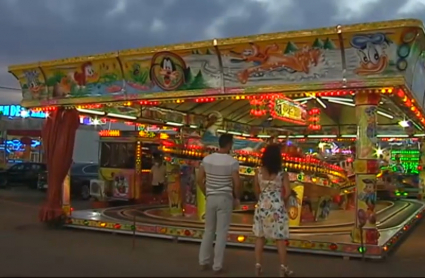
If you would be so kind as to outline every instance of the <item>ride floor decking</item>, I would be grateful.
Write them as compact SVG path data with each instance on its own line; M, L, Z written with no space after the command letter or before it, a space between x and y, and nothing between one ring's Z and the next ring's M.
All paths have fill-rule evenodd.
M354 211L331 211L328 219L324 221L303 224L297 227L291 227L291 236L288 242L288 248L293 251L314 253L335 254L346 256L364 256L372 258L379 258L384 257L400 238L402 234L412 227L415 222L420 219L425 208L424 203L414 200L403 200L394 202L381 202L377 207L377 226L381 234L378 246L367 246L365 254L358 254L359 245L352 243L350 235L354 224ZM67 225L70 227L154 237L168 238L183 241L199 241L202 237L204 224L195 218L173 217L169 214L168 208L161 206L127 206L106 209L73 211ZM252 213L244 212L235 212L232 216L232 223L228 238L229 245L246 246L253 246L254 238L251 232L252 222ZM273 242L268 242L266 248L274 248Z

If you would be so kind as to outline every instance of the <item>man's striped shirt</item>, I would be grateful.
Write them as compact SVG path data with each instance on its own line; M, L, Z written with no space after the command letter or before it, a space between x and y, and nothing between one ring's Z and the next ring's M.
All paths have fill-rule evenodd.
M206 175L206 195L228 194L231 195L233 194L232 172L239 171L239 162L228 154L215 153L205 157L202 162Z

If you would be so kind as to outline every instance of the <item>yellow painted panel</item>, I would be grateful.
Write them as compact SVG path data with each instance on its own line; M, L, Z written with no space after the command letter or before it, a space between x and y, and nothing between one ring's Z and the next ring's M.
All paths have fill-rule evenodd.
M124 94L123 88L123 80L120 63L116 57L109 57L104 59L82 60L71 61L67 64L43 63L40 64L46 76L46 83L48 90L49 98L53 99L76 98L81 98L107 96L118 96Z
M188 49L176 51L161 51L154 53L120 52L120 59L123 66L124 75L126 82L126 87L127 93L131 96L137 94L142 94L148 92L158 92L158 97L162 96L161 92L165 92L185 90L213 90L220 87L221 73L217 55L213 46L206 48L202 48Z
M255 41L247 43L228 45L224 47L219 47L223 63L223 72L226 72L225 84L227 88L251 86L260 86L289 85L304 82L338 82L342 80L342 56L339 47L339 40L336 31L332 34L284 39L282 40L271 39L267 41Z
M134 180L135 176L135 170L131 169L106 168L105 168L100 168L99 173L100 178L105 181L105 186L107 189L106 191L112 192L112 197L116 198L125 199L133 199L135 196L135 184Z
M29 65L29 67L25 69L16 69L11 72L17 79L20 84L22 91L22 95L23 99L30 100L44 100L48 98L48 96L45 77L43 73L36 63L32 65Z

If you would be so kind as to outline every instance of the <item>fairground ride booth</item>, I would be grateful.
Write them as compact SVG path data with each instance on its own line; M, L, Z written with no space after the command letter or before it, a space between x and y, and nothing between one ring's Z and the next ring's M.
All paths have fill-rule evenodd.
M0 105L0 169L8 168L16 163L27 162L43 162L43 155L41 137L41 127L46 116L45 112L32 112L23 108L19 105Z
M258 163L262 148L270 142L280 142L283 149L283 167L292 174L292 199L288 213L293 218L310 205L317 210L308 222L291 227L291 237L287 242L289 250L345 256L375 258L384 258L402 236L421 218L424 208L422 200L404 199L377 202L376 191L381 162L377 154L382 142L399 138L417 138L421 145L425 121L423 105L425 86L425 40L422 22L415 19L332 27L320 29L213 40L184 44L144 48L24 65L10 66L9 71L20 81L23 96L22 105L34 111L49 111L50 115L42 132L49 171L49 185L48 200L40 212L40 220L47 222L64 218L69 227L196 241L201 239L203 231L202 217L187 217L184 213L182 199L194 200L193 186L183 198L181 189L193 182L199 160L217 146L219 133L235 133L234 154L241 162L241 173L249 177ZM144 206L75 211L70 209L68 172L79 114L86 114L132 122L137 126L152 125L178 128L173 138L162 139L160 134L154 138L167 161L169 208ZM234 213L228 239L230 245L253 246L254 239L251 233L252 215ZM329 199L322 199L324 195L335 196L342 192L353 193L354 210L345 210L344 217L329 219L339 211L330 212ZM129 156L135 153L135 167L131 175L140 176L143 141L138 133L119 137L122 142L131 138L135 151L130 147ZM345 169L323 144L330 142L340 148L350 148L352 157L340 157L353 166L354 176L349 178ZM184 182L177 177L183 165L192 167ZM196 208L202 211L202 195L197 193ZM308 145L321 146L323 154L315 149L305 152ZM127 188L122 178L117 178L117 188ZM418 170L422 173L422 151ZM311 199L304 202L304 190ZM266 246L273 248L273 242L269 241Z

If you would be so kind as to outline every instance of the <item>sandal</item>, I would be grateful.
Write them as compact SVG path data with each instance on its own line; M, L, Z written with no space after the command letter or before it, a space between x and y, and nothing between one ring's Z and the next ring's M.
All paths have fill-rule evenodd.
M280 264L280 277L291 277L293 275L293 271L291 270L286 266L282 264L281 266Z
M256 263L255 266L255 275L256 277L260 277L262 274L262 265L258 263Z

